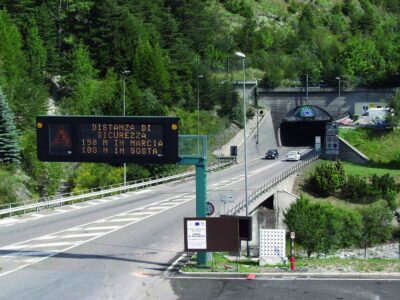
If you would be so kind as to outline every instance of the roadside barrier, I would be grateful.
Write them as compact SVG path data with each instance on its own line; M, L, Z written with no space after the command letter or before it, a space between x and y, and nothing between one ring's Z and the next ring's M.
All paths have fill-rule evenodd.
M312 162L318 160L318 154L308 159L300 161L289 169L286 170L263 185L251 193L248 197L248 201L247 203L248 207L258 199L258 198L272 189L288 178L290 176L294 174L299 170L306 166ZM235 215L239 214L243 210L245 210L246 204L246 199L239 202L227 211L227 215Z
M58 194L53 196L41 198L32 201L31 203L19 202L12 203L0 206L0 216L4 215L8 215L10 216L15 213L22 214L33 211L38 211L41 209L47 209L64 205L65 204L72 204L75 202L79 202L91 200L128 192L175 181L186 179L195 176L195 171L163 177L149 178L127 182L125 187L123 183L76 192L74 192L63 194ZM212 172L230 165L235 162L231 160L232 161L216 164L207 168L207 172Z

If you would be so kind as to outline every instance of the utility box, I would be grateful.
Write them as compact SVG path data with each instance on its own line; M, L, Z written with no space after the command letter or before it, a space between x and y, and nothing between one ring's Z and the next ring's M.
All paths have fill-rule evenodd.
M237 155L237 146L230 146L230 156L232 156L236 157Z

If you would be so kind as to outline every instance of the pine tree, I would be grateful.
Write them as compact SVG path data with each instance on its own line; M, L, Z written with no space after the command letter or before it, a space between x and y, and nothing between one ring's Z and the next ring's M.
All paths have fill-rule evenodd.
M14 116L11 110L8 105L7 100L0 87L0 163L20 163L20 153L19 148L18 137L16 127L14 123Z

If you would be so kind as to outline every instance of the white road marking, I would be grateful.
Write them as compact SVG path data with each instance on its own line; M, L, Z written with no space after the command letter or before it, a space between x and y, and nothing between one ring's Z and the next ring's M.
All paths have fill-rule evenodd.
M35 239L38 240L47 240L59 238L58 237L57 235L44 235L46 236L42 236Z
M55 251L50 251L44 250L46 251L36 251L18 252L13 252L3 256L6 257L23 257L40 256L47 256L51 254L58 253ZM25 259L24 261L26 261Z
M80 243L80 241L74 241L70 242L61 242L47 243L37 244L25 245L28 246L30 248L39 248L50 247L67 246L74 245L78 243Z
M144 189L146 190L142 190L135 192L134 191L134 195L142 194L145 193L153 191L149 189Z
M99 227L94 227L84 228L85 231L89 231L104 230L110 230L115 229L121 227L119 226L97 226Z
M17 250L22 249L27 246L21 245L9 245L11 246L7 246L0 248L0 250L5 251L13 251Z
M29 216L31 216L35 218L39 218L44 217L44 215L35 213L34 213Z
M99 219L101 220L97 220L91 223L103 223L107 222L107 219Z
M1 219L0 224L4 224L6 225L11 223L13 224L17 222L20 222L20 220L13 218L8 218L3 220L2 221Z
M171 207L159 206L157 207L150 207L146 209L151 210L160 210L168 208L169 208Z
M76 228L71 228L64 231L70 232L68 231L76 231L83 230L79 227L74 227Z
M123 218L119 219L112 219L107 222L132 222L136 220L140 220L137 218Z
M34 261L30 264L25 264L11 270L0 273L0 277L7 275L14 272L22 269L30 265L35 264L55 255L69 250L77 247L81 245L124 228L129 226L137 222L154 216L163 212L164 211L155 211L151 214L149 214L139 219L135 218L134 217L134 221L131 221L107 232L103 232L95 236L85 240L72 242L47 243L39 244L35 244L36 239L32 239L28 240L12 245L7 246L2 248L3 249L11 248L18 251L15 247L19 247L23 248L30 247L30 249L34 248L38 248L64 246L68 246L62 249L55 250L46 256ZM100 222L106 222L105 218L94 222L83 224L79 226L79 230L84 230L84 226L93 226L93 224L97 224ZM143 209L147 209L147 208L155 205L159 205L173 198L169 198L158 202L143 206ZM51 236L56 235L60 235L64 232L76 231L71 228L70 229L59 231L47 235ZM110 220L113 218L118 218L119 214L106 218ZM189 200L185 201L180 204L191 201ZM133 212L137 210L137 209L130 211Z
M60 236L61 239L76 238L87 237L91 237L99 235L105 233L103 232L98 232L96 233L87 233L75 234L71 234L63 236Z
M131 216L135 216L135 215L139 216L144 215L149 215L152 213L150 212L134 212L132 213L128 213L127 215Z
M77 209L81 209L82 207L83 206L74 205L70 205L71 208Z

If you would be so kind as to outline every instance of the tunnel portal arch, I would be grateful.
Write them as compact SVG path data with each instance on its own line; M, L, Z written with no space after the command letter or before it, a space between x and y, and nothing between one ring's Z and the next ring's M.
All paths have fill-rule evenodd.
M321 136L321 140L324 141L325 131L325 124L328 122L332 122L333 118L328 112L318 106L308 105L301 105L289 111L283 119L280 125L280 137L282 146L312 146L315 142L315 136Z

